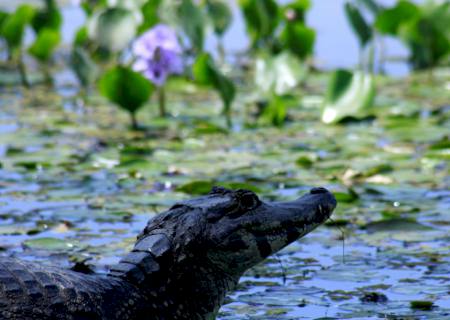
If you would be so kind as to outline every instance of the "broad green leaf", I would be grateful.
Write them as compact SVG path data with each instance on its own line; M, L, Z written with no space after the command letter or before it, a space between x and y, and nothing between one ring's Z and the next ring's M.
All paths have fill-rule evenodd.
M272 37L278 24L280 19L279 14L279 8L276 1L272 0L239 0L239 3L242 9L246 23L246 27L252 41L253 47L257 47L263 44Z
M39 32L36 39L32 45L29 49L29 53L42 62L48 61L61 40L61 37L59 31L47 28L42 28Z
M131 113L135 113L150 97L154 88L149 81L140 74L126 67L118 66L111 69L104 74L99 81L99 89L102 95L108 98L112 102Z
M349 74L345 71L339 70L334 72L330 81L328 89L328 94L325 100L322 116L322 121L325 123L334 123L338 122L344 118L349 116L357 118L363 116L365 111L372 106L375 93L375 86L373 76L362 72L356 72L351 76L351 80L349 82Z
M305 23L305 21L306 11L310 8L311 4L311 0L298 0L288 4L284 7L284 11L285 17L286 18L290 21L300 22Z
M162 0L155 0L151 1L147 1L142 7L141 10L143 17L143 21L139 27L138 29L138 33L140 34L146 31L158 23L160 19L159 16L159 8Z
M330 82L327 89L326 100L329 101L336 101L349 86L353 77L353 73L347 70L342 69L338 69L331 75Z
M46 237L41 238L24 240L23 245L26 247L37 250L63 251L73 248L74 246L78 246L78 242L69 242L71 241L56 238Z
M412 300L414 301L410 301L410 306L412 309L425 310L427 311L432 310L434 306L434 302L433 301L419 300Z
M365 6L373 15L377 15L382 9L381 5L376 2L376 0L357 0L360 4Z
M375 26L378 31L385 34L397 35L401 25L410 21L416 19L420 16L420 10L414 3L404 0L400 0L393 8L389 8L384 10L380 12L375 21Z
M0 34L6 41L11 48L16 48L21 46L27 24L29 24L35 14L35 10L33 6L25 4L18 6L15 12L7 16L4 20L1 26Z
M356 6L355 6L348 1L345 5L345 10L347 18L354 32L358 37L361 47L365 47L372 38L373 34L372 29L368 24Z
M223 36L223 35L230 25L233 19L233 16L230 8L226 1L220 0L208 0L206 3L206 7L214 28L214 32L219 36Z
M279 96L275 95L270 98L269 102L263 111L259 120L259 123L264 124L270 124L276 126L281 126L284 124L286 117L288 108L292 101L291 97L283 96Z
M212 85L219 94L224 105L224 112L228 112L230 109L235 96L235 87L231 80L224 75L222 73L215 65L213 60L210 55L206 53L201 53L197 58L192 68L193 75L196 82L201 85Z
M88 20L88 31L89 37L97 43L101 47L111 52L119 52L127 47L134 38L137 30L137 22L132 11L123 8L115 7L106 9L95 14Z
M10 14L4 11L0 11L0 31L2 28L3 22L4 22L9 15Z
M219 93L224 105L224 113L228 113L231 108L232 103L235 97L236 91L235 87L232 81L227 77L217 70L215 78L214 85L215 88Z
M280 36L281 45L285 49L289 50L296 55L301 59L305 58L312 53L314 45L315 39L315 31L312 29L304 25L303 22L293 22L287 24Z
M437 65L441 59L447 57L450 51L450 22L450 6L447 2L442 4L433 6L430 4L425 7L420 7L421 11L421 16L408 22L400 26L399 31L399 36L406 42L409 47L411 52L410 61L415 69L421 69L431 67Z
M55 0L45 0L46 4L44 8L37 11L32 20L31 24L35 32L38 33L44 28L51 29L57 31L60 29L62 22L62 16L56 3Z
M108 0L97 0L95 1L81 1L81 7L87 16L90 17L96 11L105 9L108 5Z
M175 189L178 191L183 192L185 193L198 195L207 194L212 188L215 184L213 181L206 181L200 180L198 181L193 181L180 186Z
M261 56L256 59L255 83L260 92L267 95L274 93L277 95L282 95L287 93L298 85L305 75L305 69L297 58L288 52L283 52L275 56Z
M215 76L211 58L208 54L203 53L199 55L198 54L197 58L192 67L192 70L195 81L199 84L204 85L208 85L212 84L214 80L213 80Z
M71 66L75 73L82 86L86 88L93 84L97 78L99 70L97 66L86 51L81 47L78 46L73 49L71 57Z
M89 40L88 29L86 26L81 26L76 32L74 37L73 44L75 46L84 46L88 41Z
M204 19L203 14L198 6L191 0L182 0L181 4L178 8L177 14L181 24L182 31L186 34L190 41L191 46L195 49L200 52L203 48L204 40Z

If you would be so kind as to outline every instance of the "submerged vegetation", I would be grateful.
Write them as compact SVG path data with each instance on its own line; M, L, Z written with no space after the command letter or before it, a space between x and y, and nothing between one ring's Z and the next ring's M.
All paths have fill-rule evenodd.
M450 316L448 284L450 280L450 194L449 190L450 118L450 4L446 1L399 1L388 8L375 0L347 1L343 9L361 51L354 70L319 71L314 60L314 44L321 35L306 18L313 1L238 0L235 4L223 0L137 1L82 0L76 4L86 18L69 45L63 41L63 4L52 0L17 4L13 10L0 11L0 205L0 253L85 270L105 271L131 244L150 216L183 198L208 192L213 185L254 190L273 200L291 199L320 184L332 190L340 202L332 221L246 274L238 290L221 310L220 319L379 318L443 319ZM387 36L405 44L412 73L398 80L382 73L388 58L382 50ZM234 54L224 45L224 38L238 13L242 16L250 46L245 53ZM205 39L215 36L216 50L206 49ZM78 83L68 80L69 69Z

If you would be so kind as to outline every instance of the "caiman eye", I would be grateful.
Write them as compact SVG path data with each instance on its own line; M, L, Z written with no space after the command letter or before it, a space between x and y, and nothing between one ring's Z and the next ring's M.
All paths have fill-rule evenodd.
M256 207L260 204L260 201L258 197L254 192L246 190L239 190L239 199L240 207L249 210L247 209L252 209Z

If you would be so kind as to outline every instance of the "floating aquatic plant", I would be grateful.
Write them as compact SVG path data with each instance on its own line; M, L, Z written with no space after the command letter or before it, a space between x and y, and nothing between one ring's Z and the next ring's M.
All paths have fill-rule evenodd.
M154 27L145 33L134 42L133 48L133 52L136 58L133 69L140 72L153 83L158 87L160 114L162 116L166 115L165 104L165 100L164 85L169 75L182 73L183 69L183 65L181 56L182 50L177 38L175 31L166 25L159 24Z

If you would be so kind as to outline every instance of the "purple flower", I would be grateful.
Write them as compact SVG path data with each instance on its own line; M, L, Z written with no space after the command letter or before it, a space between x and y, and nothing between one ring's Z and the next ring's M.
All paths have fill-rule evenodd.
M162 86L165 82L169 74L180 74L183 70L183 66L181 56L182 50L180 46L174 30L164 24L159 24L154 27L145 33L134 42L133 48L133 52L136 57L133 69L140 72L157 86Z

